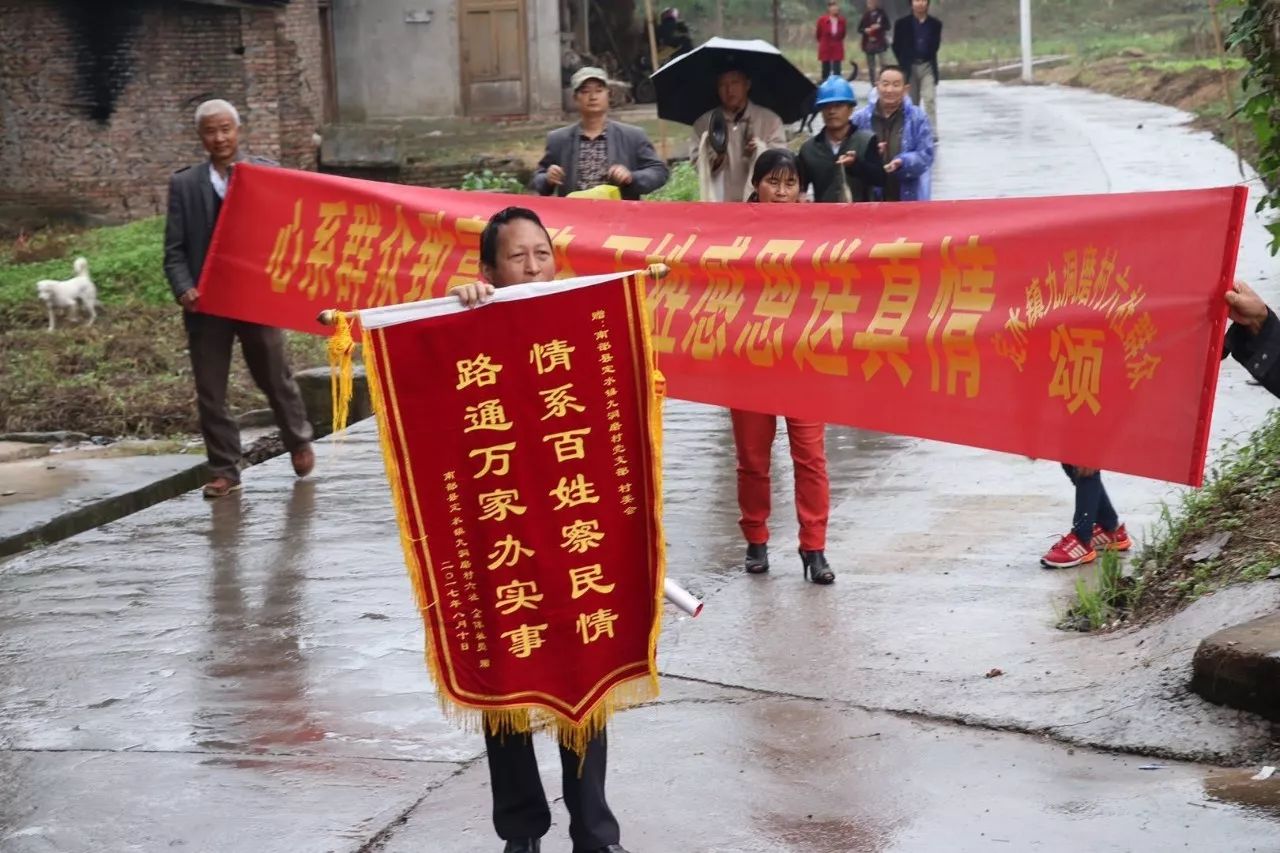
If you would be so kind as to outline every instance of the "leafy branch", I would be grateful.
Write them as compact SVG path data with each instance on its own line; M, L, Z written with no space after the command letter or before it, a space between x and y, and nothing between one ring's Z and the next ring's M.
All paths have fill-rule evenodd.
M1227 47L1240 51L1249 64L1243 83L1246 99L1239 112L1250 123L1261 148L1257 168L1269 191L1258 205L1258 212L1271 211L1275 214L1267 226L1273 237L1270 248L1273 255L1280 253L1280 0L1234 0L1233 4L1242 7L1230 31Z

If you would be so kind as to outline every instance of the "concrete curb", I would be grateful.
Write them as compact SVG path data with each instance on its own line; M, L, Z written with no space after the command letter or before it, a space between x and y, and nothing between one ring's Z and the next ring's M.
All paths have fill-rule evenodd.
M205 462L199 461L191 466L132 490L106 496L87 504L55 515L45 522L9 535L0 534L0 558L13 555L36 545L52 543L113 521L200 487L207 480L208 472ZM295 374L313 427L315 440L332 433L332 422L329 367L299 371ZM350 411L350 423L370 417L372 412L363 365L356 365L354 372L354 394ZM36 438L37 434L22 434L30 441L53 441L49 437ZM252 413L249 421L262 422L261 413ZM39 436L73 435L68 433L50 433Z
M1210 702L1256 713L1272 721L1280 722L1280 613L1256 619L1215 633L1201 642L1194 656L1191 689Z
M57 515L43 524L0 538L0 557L7 557L40 543L51 543L116 520L201 486L207 476L207 467L201 460L190 467L131 491L110 496L90 504Z

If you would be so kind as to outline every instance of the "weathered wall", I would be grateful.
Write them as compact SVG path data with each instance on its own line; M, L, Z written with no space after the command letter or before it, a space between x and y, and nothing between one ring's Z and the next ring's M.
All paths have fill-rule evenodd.
M0 0L0 203L122 219L163 212L168 176L175 169L204 157L193 127L194 107L207 98L224 97L241 108L247 149L295 167L315 167L315 149L311 138L319 123L322 85L316 0L294 0L284 11L244 9L155 0Z
M336 62L338 70L338 106L340 121L358 122L366 119L457 115L462 111L459 80L460 59L459 26L455 0L334 0L333 13ZM405 19L408 12L430 17L429 23L409 23Z
M459 116L464 112L461 84L461 39L457 0L334 0L334 21L339 117L342 122L358 122L372 119ZM533 113L559 112L561 107L560 83L559 0L526 0L526 34L528 38L529 110Z

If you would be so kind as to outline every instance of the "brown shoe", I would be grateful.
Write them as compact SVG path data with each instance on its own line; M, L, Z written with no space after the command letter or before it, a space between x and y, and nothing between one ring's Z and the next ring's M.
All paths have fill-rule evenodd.
M241 490L242 484L237 480L232 480L224 476L216 476L203 486L203 494L205 498L212 499L224 497L234 491Z
M314 451L310 444L305 444L291 452L291 459L294 471L298 477L305 477L313 471L316 459Z

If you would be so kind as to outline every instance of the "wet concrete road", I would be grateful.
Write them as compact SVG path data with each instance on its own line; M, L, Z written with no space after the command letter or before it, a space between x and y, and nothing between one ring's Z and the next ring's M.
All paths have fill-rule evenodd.
M1043 573L1035 560L1070 518L1069 492L1056 465L933 443L832 429L828 438L834 512L829 553L841 578L831 589L807 585L800 578L788 489L775 488L774 573L761 579L741 575L728 418L717 410L676 402L667 413L669 571L709 599L697 622L669 615L661 648L664 700L619 716L611 728L610 796L635 853L1024 851L1280 851L1280 782L1250 782L1244 765L1279 756L1269 730L1252 718L1209 706L1184 690L1190 653L1207 631L1280 606L1280 590L1214 596L1158 629L1097 638L1059 633L1051 627L1075 573ZM495 852L481 742L441 718L422 663L421 632L404 572L374 436L366 423L339 446L324 444L314 479L297 483L282 458L248 471L246 493L210 504L189 495L0 566L0 851L385 851L435 853ZM943 87L938 195L1006 195L1210 185L1233 182L1234 158L1210 140L1180 129L1174 112L1075 92L954 84ZM1215 448L1259 423L1272 401L1228 365L1215 417ZM1114 497L1133 527L1152 523L1168 486L1115 476ZM1250 221L1240 268L1273 300L1280 294L1259 224ZM558 804L547 853L567 853L566 816ZM544 778L553 794L559 761L543 743ZM780 487L790 476L781 442L774 461Z

